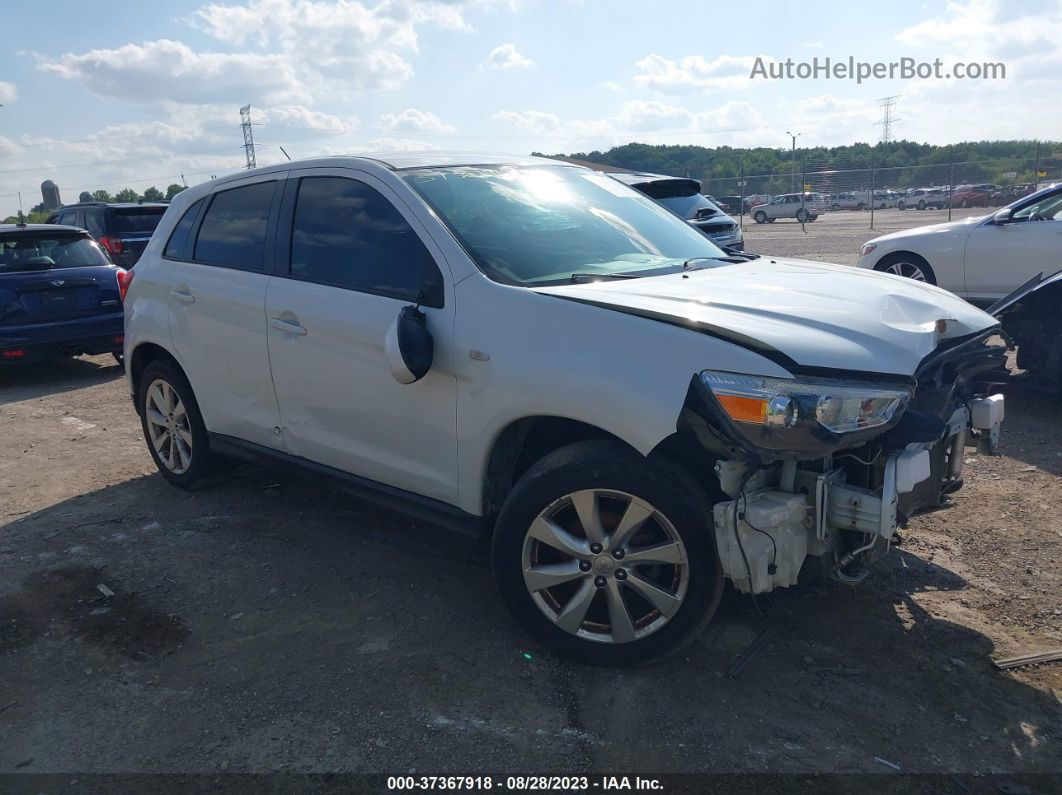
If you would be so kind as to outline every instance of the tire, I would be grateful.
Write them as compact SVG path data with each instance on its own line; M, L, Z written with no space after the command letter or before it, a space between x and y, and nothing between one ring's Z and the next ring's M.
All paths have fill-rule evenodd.
M911 252L896 252L882 258L874 267L875 271L901 276L934 285L938 284L933 269L924 258Z
M798 209L795 215L795 219L799 222L803 223L807 215L803 209Z
M923 211L925 210L927 206L925 201L924 200L920 200L917 205L917 209Z
M902 202L902 201L897 203L897 209L901 211L902 211L906 210L906 206L905 202Z
M758 224L763 224L768 220L765 212L761 210L754 213L754 221Z
M648 460L616 441L596 440L572 444L545 457L528 470L509 494L496 524L492 550L494 573L504 601L520 628L557 656L590 665L625 666L645 664L675 652L696 638L713 617L720 600L724 579L715 544L709 500L699 485L678 466L664 459ZM641 518L634 531L609 553L623 519ZM652 548L667 562L630 563L634 556ZM530 582L535 567L548 568L554 577L563 566L564 581L540 578ZM589 541L596 535L582 528L597 521L602 544L592 548Z
M145 441L152 457L161 474L171 483L183 489L189 489L200 479L214 471L214 460L209 447L209 438L192 389L186 378L176 365L166 360L155 360L147 366L141 376L137 400ZM154 422L155 417L165 422Z

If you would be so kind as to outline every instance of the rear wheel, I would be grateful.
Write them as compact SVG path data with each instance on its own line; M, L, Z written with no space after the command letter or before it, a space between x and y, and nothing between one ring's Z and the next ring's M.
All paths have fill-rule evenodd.
M931 284L936 284L935 274L926 260L918 255L908 252L899 252L882 258L873 268L877 271L892 274Z
M924 200L920 200L917 206L918 210L925 210L927 206L925 201Z
M193 392L187 380L177 367L165 360L157 360L147 366L141 376L137 405L141 415L142 427L149 451L161 474L173 484L186 489L211 472L213 465L207 433Z
M592 665L624 666L646 663L675 651L694 639L715 614L724 581L715 547L708 500L702 489L681 469L667 461L646 459L615 441L589 441L568 446L537 462L517 483L499 515L493 543L493 565L499 588L512 615L525 631L556 655Z
M798 222L803 222L806 216L807 215L803 209L797 209L795 217Z

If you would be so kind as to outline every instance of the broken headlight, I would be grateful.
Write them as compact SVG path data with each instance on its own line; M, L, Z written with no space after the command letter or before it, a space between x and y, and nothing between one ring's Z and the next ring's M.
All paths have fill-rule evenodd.
M720 411L740 434L757 446L775 450L805 451L840 445L855 437L863 438L863 432L882 429L900 415L912 395L909 388L894 385L841 383L837 381L764 377L708 370L700 372L700 381L712 395Z

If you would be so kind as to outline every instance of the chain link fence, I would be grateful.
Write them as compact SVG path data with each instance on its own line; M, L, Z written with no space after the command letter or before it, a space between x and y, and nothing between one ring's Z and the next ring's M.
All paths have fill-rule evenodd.
M711 196L743 225L757 215L755 208L795 194L805 210L799 217L802 223L818 208L818 212L866 212L868 228L873 229L877 213L896 210L903 211L944 210L951 221L953 210L975 207L1000 208L1053 182L1062 182L1062 158L1056 155L1039 158L1004 158L898 166L846 168L829 163L795 159L789 170L766 174L742 174L702 179L702 192Z

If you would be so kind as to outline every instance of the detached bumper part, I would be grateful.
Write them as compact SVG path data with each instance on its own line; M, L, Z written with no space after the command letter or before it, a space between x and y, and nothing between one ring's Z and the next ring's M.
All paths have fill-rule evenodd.
M944 436L933 444L914 443L888 454L881 469L881 488L873 490L846 483L844 470L836 467L825 472L800 469L787 480L778 468L763 468L747 477L745 463L721 460L716 467L720 485L732 499L714 505L715 537L723 569L739 591L756 594L795 584L806 556L833 556L835 575L846 582L857 582L856 578L842 576L836 570L858 559L868 561L885 551L898 526L900 496L910 496L918 486L939 495L960 486L963 449L970 432L978 435L982 443L995 447L1004 413L1002 395L995 395L965 404L953 414ZM939 470L948 455L946 473ZM745 492L738 493L741 484L745 484Z

